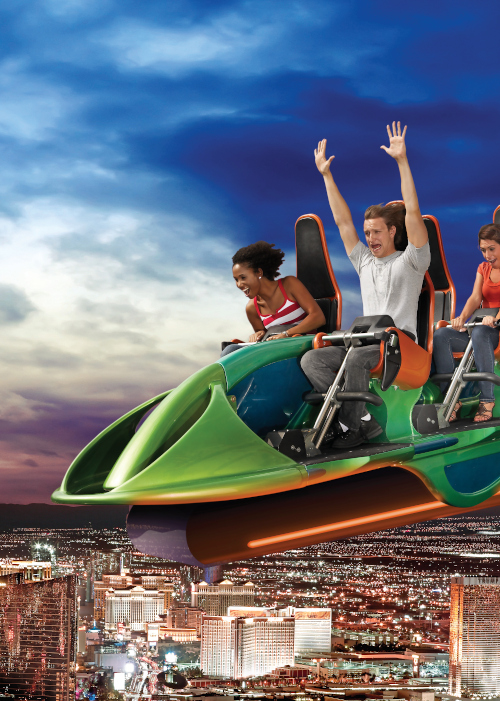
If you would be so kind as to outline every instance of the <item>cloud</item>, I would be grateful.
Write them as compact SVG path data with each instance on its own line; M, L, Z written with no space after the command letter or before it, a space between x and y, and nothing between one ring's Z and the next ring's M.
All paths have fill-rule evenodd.
M25 293L20 289L13 285L0 284L0 325L3 325L23 321L29 314L35 310L35 307Z
M20 60L6 59L0 65L0 135L11 137L22 140L39 141L47 137L51 132L59 127L71 117L72 110L70 106L77 100L74 96L70 100L70 91L61 86L57 87L49 81L33 75L29 68L29 62Z
M333 172L358 224L367 205L400 196L397 166L378 148L385 139L385 124L396 116L409 123L408 148L422 209L440 217L450 267L462 296L477 267L475 234L499 202L496 178L499 144L494 10L461 2L399 6L387 2L302 0L283 3L260 0L174 1L44 0L39 3L5 3L0 9L0 341L2 474L8 474L8 489L34 501L47 500L76 452L119 415L218 358L220 340L249 334L243 299L231 280L230 258L238 247L263 238L287 250L284 273L294 273L293 228L298 215L313 211L323 218L336 275L343 293L345 326L361 311L358 280L343 250L311 152L322 136L336 155Z
M108 49L115 62L124 71L154 71L177 79L195 71L207 73L224 73L230 76L250 76L293 71L315 72L320 74L351 75L366 61L387 50L385 44L372 35L369 43L367 30L355 31L358 41L346 41L342 30L346 22L350 23L353 14L345 12L340 3L317 0L310 2L276 3L270 4L261 0L250 0L219 9L198 19L169 22L163 27L134 18L120 18L112 26L95 34L96 43ZM316 39L325 37L327 26L330 40L327 44Z

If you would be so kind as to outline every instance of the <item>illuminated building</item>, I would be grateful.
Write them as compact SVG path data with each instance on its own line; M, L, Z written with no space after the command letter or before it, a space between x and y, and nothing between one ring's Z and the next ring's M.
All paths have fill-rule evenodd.
M278 615L293 616L295 620L295 655L305 652L318 653L327 653L331 652L331 632L332 608L299 608L291 606L285 609L280 611Z
M157 622L147 623L148 641L153 642L167 638L171 638L175 642L192 642L200 640L198 634L195 628L172 628L162 623Z
M166 621L168 626L177 629L183 628L188 629L195 629L198 637L201 635L201 629L202 619L204 612L201 608L175 602L167 611Z
M332 610L328 608L301 608L290 606L283 609L245 606L229 606L228 615L233 617L256 618L277 616L282 617L293 617L295 621L295 655L307 652L315 654L331 652L331 630Z
M221 616L215 617L205 616L202 623L201 666L202 672L207 675L234 678L242 678L267 674L277 667L294 664L294 634L295 622L292 617L267 617L245 618L229 616Z
M3 577L14 574L22 574L22 581L40 581L52 578L51 577L51 562L47 562L19 560L12 560L0 560L0 577Z
M94 582L94 620L105 620L105 607L106 595L113 590L120 590L129 588L135 584L139 585L144 589L149 590L153 589L162 591L164 598L164 609L166 610L172 606L174 587L164 576L133 576L123 571L122 574L106 574L102 576L102 580Z
M10 693L23 698L43 698L49 701L68 701L74 697L77 633L77 601L75 576L68 576L55 579L0 586L0 685L2 689L7 686Z
M254 600L254 583L248 582L242 586L235 586L230 580L225 580L217 584L210 585L205 582L195 583L191 584L191 603L193 607L199 607L204 610L208 616L227 616L227 611L229 606L253 606Z
M276 614L275 613L276 609L262 607L248 606L229 606L228 609L227 615L232 617L251 618L264 617L268 617Z
M451 577L450 639L449 693L456 696L468 696L473 693L499 695L500 691L500 578L480 577Z
M137 586L122 590L110 590L106 592L105 603L105 629L110 631L117 630L120 623L132 631L146 631L148 622L153 621L164 613L164 591L146 590L142 587Z

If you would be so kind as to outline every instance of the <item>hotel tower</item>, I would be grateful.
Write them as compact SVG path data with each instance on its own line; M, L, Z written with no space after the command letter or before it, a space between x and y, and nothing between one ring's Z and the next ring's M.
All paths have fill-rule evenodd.
M500 694L500 578L482 577L451 577L450 643L449 693L455 696L469 697L473 694L496 696Z

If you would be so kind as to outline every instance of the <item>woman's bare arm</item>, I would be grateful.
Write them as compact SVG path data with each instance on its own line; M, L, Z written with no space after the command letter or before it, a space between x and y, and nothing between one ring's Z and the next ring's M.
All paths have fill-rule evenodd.
M261 319L256 310L252 299L246 306L247 317L255 332L249 336L249 342L255 342L261 340L266 332L266 330Z
M474 311L480 307L482 300L482 295L483 277L478 271L471 296L468 299L460 315L451 320L452 327L459 330L464 328L464 324Z
M296 301L308 315L295 326L291 326L290 331L291 334L307 334L325 324L325 318L321 309L305 286L295 276L288 276L283 279L283 285L288 296L292 301ZM279 338L284 337L285 333L280 333L273 338Z

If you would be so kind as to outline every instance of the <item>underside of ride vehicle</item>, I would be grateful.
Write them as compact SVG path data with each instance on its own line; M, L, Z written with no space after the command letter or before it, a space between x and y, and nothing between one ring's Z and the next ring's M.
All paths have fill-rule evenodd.
M455 289L446 263L438 220L424 215L431 248L431 264L420 295L417 324L418 344L397 328L389 316L358 317L348 330L341 330L342 300L329 257L322 222L316 215L305 215L296 222L297 275L325 311L326 325L318 334L247 345L204 368L179 385L126 414L97 436L74 461L52 500L72 504L131 504L127 531L139 551L174 560L205 565L264 554L442 516L500 503L500 367L495 363L495 373L476 373L472 344L458 357L454 374L433 376L431 366L434 327L448 323L455 313ZM376 345L381 351L367 392L346 392L342 367L327 394L315 392L300 367L303 353L326 344L342 345L348 353L361 345ZM375 439L349 451L325 446L324 437L343 402L364 401L384 432ZM472 419L478 405L477 380L493 382L497 400L492 421L475 424ZM459 396L463 406L461 418L451 424L449 419ZM477 317L494 310L478 310Z

